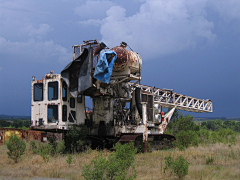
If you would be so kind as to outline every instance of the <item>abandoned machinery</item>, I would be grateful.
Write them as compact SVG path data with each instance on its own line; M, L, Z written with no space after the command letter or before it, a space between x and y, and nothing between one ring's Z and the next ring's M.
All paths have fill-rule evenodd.
M176 140L174 136L163 134L173 114L175 109L194 112L212 112L212 101L195 98L173 92L173 90L161 89L140 84L141 77L142 61L141 57L135 52L126 49L127 44L123 42L118 46L110 49L103 43L98 43L97 40L87 40L82 45L73 45L73 60L62 70L61 74L53 74L53 70L39 81L33 75L32 86L31 111L31 118L32 122L31 129L38 130L61 132L67 132L72 125L86 124L88 131L88 135L87 139L91 142L93 148L102 145L103 141L110 147L115 143L119 141L123 143L133 141L137 144L143 144L145 152L147 148L147 141L151 144L151 149L160 149L172 140ZM84 101L92 100L92 108L87 108ZM163 108L171 108L170 112L163 114Z

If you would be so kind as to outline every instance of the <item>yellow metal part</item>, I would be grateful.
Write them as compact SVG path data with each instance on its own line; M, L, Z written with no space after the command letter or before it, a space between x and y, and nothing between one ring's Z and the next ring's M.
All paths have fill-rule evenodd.
M13 136L14 134L17 135L21 140L22 138L22 131L21 129L11 128L0 128L0 135L1 137L0 142L2 143L9 140L12 134Z

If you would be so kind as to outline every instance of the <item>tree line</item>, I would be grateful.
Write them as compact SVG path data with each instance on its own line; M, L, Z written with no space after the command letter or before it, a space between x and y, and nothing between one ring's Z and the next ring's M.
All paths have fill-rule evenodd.
M0 120L0 128L8 127L11 128L29 128L31 124L31 120L22 120L16 119L12 121Z

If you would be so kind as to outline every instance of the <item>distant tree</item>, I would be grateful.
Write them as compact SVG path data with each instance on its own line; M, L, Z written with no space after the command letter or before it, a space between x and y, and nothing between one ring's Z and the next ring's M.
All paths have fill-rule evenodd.
M195 131L199 131L199 126L194 123L193 116L187 115L183 116L181 113L178 118L177 118L173 121L169 123L168 129L170 129L175 136L178 132L183 131L189 131L187 130Z
M9 127L11 124L11 122L8 122L4 120L0 120L0 127Z
M222 127L223 123L221 119L216 119L215 122L215 124L221 127Z
M223 122L223 125L226 127L224 128L228 128L234 130L236 125L236 122L233 120L227 120Z
M207 121L206 126L208 129L209 130L215 131L216 129L215 121L209 120L211 121Z
M201 127L202 127L206 126L207 122L205 121L201 123Z
M236 132L240 132L240 122L237 122L235 125L234 131Z
M230 120L227 120L222 123L227 127L230 127L231 125Z
M21 127L19 122L21 121L17 119L16 119L14 120L13 121L12 126L16 128Z
M31 124L31 120L24 120L23 122L23 126L27 128L29 128Z

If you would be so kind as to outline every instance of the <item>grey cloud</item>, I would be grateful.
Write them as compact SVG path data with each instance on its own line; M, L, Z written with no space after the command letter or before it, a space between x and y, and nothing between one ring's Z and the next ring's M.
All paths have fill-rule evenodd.
M114 45L117 42L125 41L132 45L138 51L149 56L147 58L152 58L160 55L164 55L181 51L187 49L196 47L204 42L204 44L213 42L216 37L217 36L213 33L214 23L207 20L205 11L206 1L193 1L196 3L187 3L187 1L168 1L161 0L157 1L147 1L141 5L139 12L132 16L128 17L125 16L125 8L113 6L107 12L107 17L103 19L103 23L100 31L102 36L102 40L110 46ZM196 6L199 8L192 8Z
M209 3L212 9L216 11L222 19L228 22L234 20L240 20L240 1L238 0L209 0Z
M28 33L29 36L44 36L49 32L53 30L53 29L50 25L46 24L40 24L38 28L32 27L34 26L30 24L29 26L23 28L24 31Z
M89 1L85 1L83 5L78 6L75 8L74 9L75 14L77 14L83 19L87 19L104 18L106 16L105 12L112 6L115 4L111 1L103 0L94 0L96 1L91 0Z
M21 57L21 61L29 62L34 60L35 61L40 62L57 61L61 63L65 63L71 59L72 55L72 53L68 52L66 48L62 47L61 45L55 44L52 40L46 41L36 41L35 39L31 39L27 41L23 42L14 42L4 39L6 38L0 37L0 54L8 54L10 57L13 52L14 52L14 56L17 57ZM36 58L31 58L34 57Z

